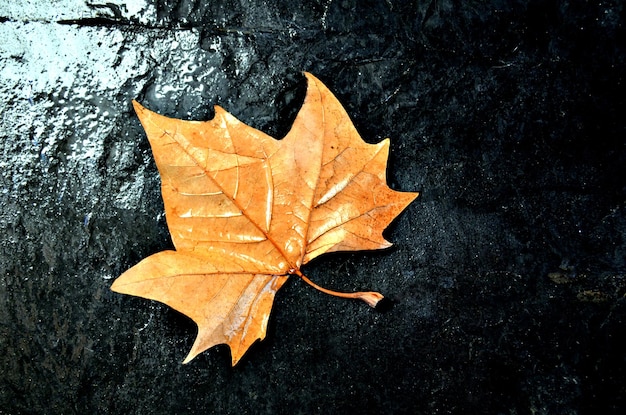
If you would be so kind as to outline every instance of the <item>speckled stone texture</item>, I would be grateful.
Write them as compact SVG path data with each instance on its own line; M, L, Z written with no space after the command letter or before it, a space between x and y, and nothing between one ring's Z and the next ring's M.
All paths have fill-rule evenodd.
M622 414L626 409L626 233L625 8L622 1L481 1L307 0L135 1L109 0L105 2L4 0L0 5L0 409L1 414L532 414ZM129 102L135 98L154 111L177 118L207 120L218 103L246 123L278 138L286 134L301 104L305 85L301 71L313 72L336 94L368 143L391 137L389 183L395 189L423 193L385 233L395 246L387 251L328 255L315 260L304 270L314 281L336 290L379 290L396 302L389 312L379 313L362 304L329 297L292 278L278 293L266 340L255 345L233 370L227 348L219 346L181 366L196 333L193 322L162 304L110 292L112 279L144 257L171 246L163 214L159 178L147 140Z

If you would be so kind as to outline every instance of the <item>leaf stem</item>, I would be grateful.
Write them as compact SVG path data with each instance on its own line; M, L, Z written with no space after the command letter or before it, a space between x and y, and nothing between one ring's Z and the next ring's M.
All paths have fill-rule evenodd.
M351 292L353 293L340 292L327 289L318 285L312 281L307 277L298 269L293 269L290 273L298 275L302 280L314 288L326 294L337 297L353 299L358 299L363 301L367 303L370 307L376 308L377 304L385 297L383 295L377 292Z

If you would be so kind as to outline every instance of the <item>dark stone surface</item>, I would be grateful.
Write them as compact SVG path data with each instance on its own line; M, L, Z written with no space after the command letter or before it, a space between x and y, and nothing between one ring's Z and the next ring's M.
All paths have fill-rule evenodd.
M0 5L1 202L0 206L0 414L337 413L490 413L527 414L622 413L626 408L626 288L625 9L621 1L362 1L156 1L95 5L72 0L41 4L10 0ZM302 69L314 73L339 97L367 142L392 137L389 182L396 189L423 193L386 233L395 246L387 251L323 256L305 268L309 276L320 284L340 290L376 289L396 301L390 312L378 313L361 304L326 297L297 280L290 281L277 295L267 340L254 346L233 370L227 348L221 346L204 353L188 365L180 365L195 336L194 323L162 304L109 292L111 280L145 256L170 246L159 190L159 178L146 139L129 104L133 98L166 115L190 119L209 119L217 102L245 122L279 138L287 132L303 97Z

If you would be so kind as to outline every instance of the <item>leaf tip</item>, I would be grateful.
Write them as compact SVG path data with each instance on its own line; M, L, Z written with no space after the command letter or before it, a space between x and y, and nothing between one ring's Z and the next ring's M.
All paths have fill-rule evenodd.
M195 347L192 347L192 348L188 354L182 362L182 364L187 364L193 360L200 352L195 350Z
M121 276L120 276L111 284L110 289L112 291L118 293L124 294L127 293L123 290L122 285L123 285L121 281L120 280Z
M144 109L145 109L139 102L133 99L132 102L133 107L136 113L138 113Z
M182 364L186 364L185 365L189 363L193 358L188 355L182 362Z
M232 367L233 367L240 361L241 357L242 356L236 356L233 354L231 355L232 359Z

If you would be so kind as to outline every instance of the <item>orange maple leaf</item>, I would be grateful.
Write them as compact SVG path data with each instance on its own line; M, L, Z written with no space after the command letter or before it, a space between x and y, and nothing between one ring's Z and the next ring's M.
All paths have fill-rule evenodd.
M148 257L121 275L110 288L114 291L160 301L190 317L198 326L197 338L183 363L187 363L200 353L218 344L230 345L233 366L254 342L265 337L268 320L275 294L290 275L296 275L319 290L338 296L362 299L373 307L384 296L374 292L339 293L317 286L301 272L301 266L326 252L380 249L392 245L382 237L382 231L419 194L394 191L387 186L385 173L389 147L388 138L375 145L365 143L358 134L344 109L331 92L316 77L306 73L308 85L305 100L288 134L281 140L277 140L241 122L220 107L215 106L215 118L205 122L179 120L161 116L133 102L136 111L149 139L162 182L162 191L168 227L176 250L163 251Z

